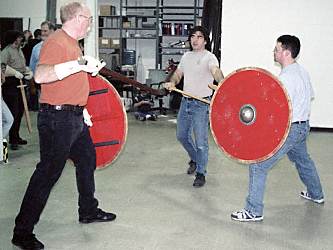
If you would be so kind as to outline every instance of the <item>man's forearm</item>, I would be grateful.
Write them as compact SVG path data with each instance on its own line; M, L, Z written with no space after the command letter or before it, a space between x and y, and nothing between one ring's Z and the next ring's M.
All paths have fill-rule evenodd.
M181 81L181 77L179 73L178 74L177 69L172 75L170 79L170 82L174 83L176 85Z
M212 74L215 81L219 83L224 79L224 76L220 68L218 67L214 67L211 71Z
M57 75L56 74L54 69L54 65L49 65L44 64L40 65L37 65L35 73L35 82L40 84L44 83L48 83L53 82L59 80Z

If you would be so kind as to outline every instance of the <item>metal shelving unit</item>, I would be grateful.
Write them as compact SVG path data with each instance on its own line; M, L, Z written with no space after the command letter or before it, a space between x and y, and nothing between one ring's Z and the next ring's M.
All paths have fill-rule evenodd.
M119 8L117 14L105 15L99 15L100 24L99 31L100 34L108 33L107 37L111 37L115 39L119 39L119 48L108 49L112 52L119 54L119 65L123 64L122 52L127 48L127 41L142 40L155 40L155 69L162 69L165 65L164 57L170 57L171 55L180 56L187 52L188 48L172 46L161 46L165 43L173 43L179 41L183 41L187 40L188 34L188 30L192 27L200 23L199 20L202 15L202 4L203 0L189 0L185 5L168 5L168 1L160 0L156 0L155 5L132 6L132 1L126 0L118 0L116 8ZM164 26L169 23L170 25L170 33L165 33ZM171 26L176 24L182 29L180 34L180 28L173 31ZM146 20L146 24L150 26L143 27L143 20ZM108 51L104 47L103 52Z
M160 20L162 28L162 34L160 42L159 50L159 60L161 69L165 67L168 59L180 60L180 58L185 52L189 50L189 45L177 46L177 42L180 43L184 43L187 41L188 35L189 30L196 25L199 25L202 14L203 6L202 8L203 1L197 0L188 0L187 4L182 6L178 5L168 5L168 1L160 0Z
M110 52L118 53L119 57L119 64L123 66L123 52L127 47L127 40L155 40L155 48L158 52L159 40L159 0L157 0L155 5L134 6L127 0L118 0L116 8L119 8L119 14L115 15L99 15L100 22L103 26L99 25L99 33L103 35L104 31L110 31L106 38L110 38L119 39L119 49L114 49L110 48ZM155 64L155 68L159 67L158 66L158 59L159 61L158 53L156 53ZM108 19L115 21L110 25L104 25L106 19L106 23ZM148 11L147 10L156 12L153 15L147 15L143 12ZM144 27L145 23L143 20L146 20L148 26ZM101 51L105 52L107 50L105 48ZM148 34L143 34L145 30ZM130 11L130 14L126 14Z

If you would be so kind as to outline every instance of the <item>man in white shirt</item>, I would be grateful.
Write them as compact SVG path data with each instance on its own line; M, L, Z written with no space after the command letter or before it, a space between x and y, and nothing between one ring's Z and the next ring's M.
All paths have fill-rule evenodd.
M212 94L212 90L207 86L214 81L220 82L223 78L223 73L219 67L219 63L215 55L210 52L210 40L209 35L206 29L200 26L196 26L190 31L189 39L191 47L191 51L185 53L181 59L180 63L170 79L170 82L165 83L165 88L169 89L179 83L184 75L184 91L195 96L201 97L208 100ZM207 173L206 168L208 160L208 139L209 105L195 99L183 96L177 119L177 138L187 152L190 158L189 167L186 173L191 174L196 173L196 177L193 184L194 187L202 187L206 181L205 177ZM194 140L192 136L194 134Z
M274 51L274 60L281 65L282 69L279 78L286 89L291 101L293 111L291 128L284 144L271 158L259 163L251 164L249 169L250 173L249 190L245 208L231 214L231 219L239 221L259 221L263 220L263 202L266 179L268 172L274 165L279 160L287 154L290 161L294 163L301 179L307 189L306 191L301 191L300 196L315 203L319 204L324 203L324 197L319 177L314 163L307 152L306 140L310 130L309 121L311 100L314 96L309 76L306 70L295 61L300 51L300 42L297 37L289 35L283 35L278 38Z

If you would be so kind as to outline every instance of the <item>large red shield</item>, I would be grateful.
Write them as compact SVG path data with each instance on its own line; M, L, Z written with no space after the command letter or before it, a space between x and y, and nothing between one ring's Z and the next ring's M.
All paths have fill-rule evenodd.
M125 144L127 133L127 115L118 93L112 85L104 78L100 76L93 77L89 76L90 91L87 105L87 109L92 118L93 126L89 128L91 136L96 149L96 160L97 168L103 168L107 166L116 159Z
M230 157L242 163L253 163L262 161L272 156L283 144L288 134L291 120L291 105L286 91L277 78L267 71L259 68L242 68L228 75L218 87L213 97L210 108L210 124L214 139L218 146Z

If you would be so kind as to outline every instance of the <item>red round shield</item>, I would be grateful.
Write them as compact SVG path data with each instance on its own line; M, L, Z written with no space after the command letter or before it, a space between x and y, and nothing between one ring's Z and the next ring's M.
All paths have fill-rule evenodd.
M242 163L253 163L262 161L272 156L283 144L288 134L291 121L291 105L286 91L278 79L266 70L258 68L242 68L228 75L218 87L212 99L210 109L210 124L214 139L218 146L230 157Z
M121 151L125 144L127 133L127 115L118 93L112 85L104 78L100 76L93 77L89 76L90 91L87 105L86 107L90 115L93 125L90 129L90 134L96 149L96 163L98 169L104 168L114 161Z

